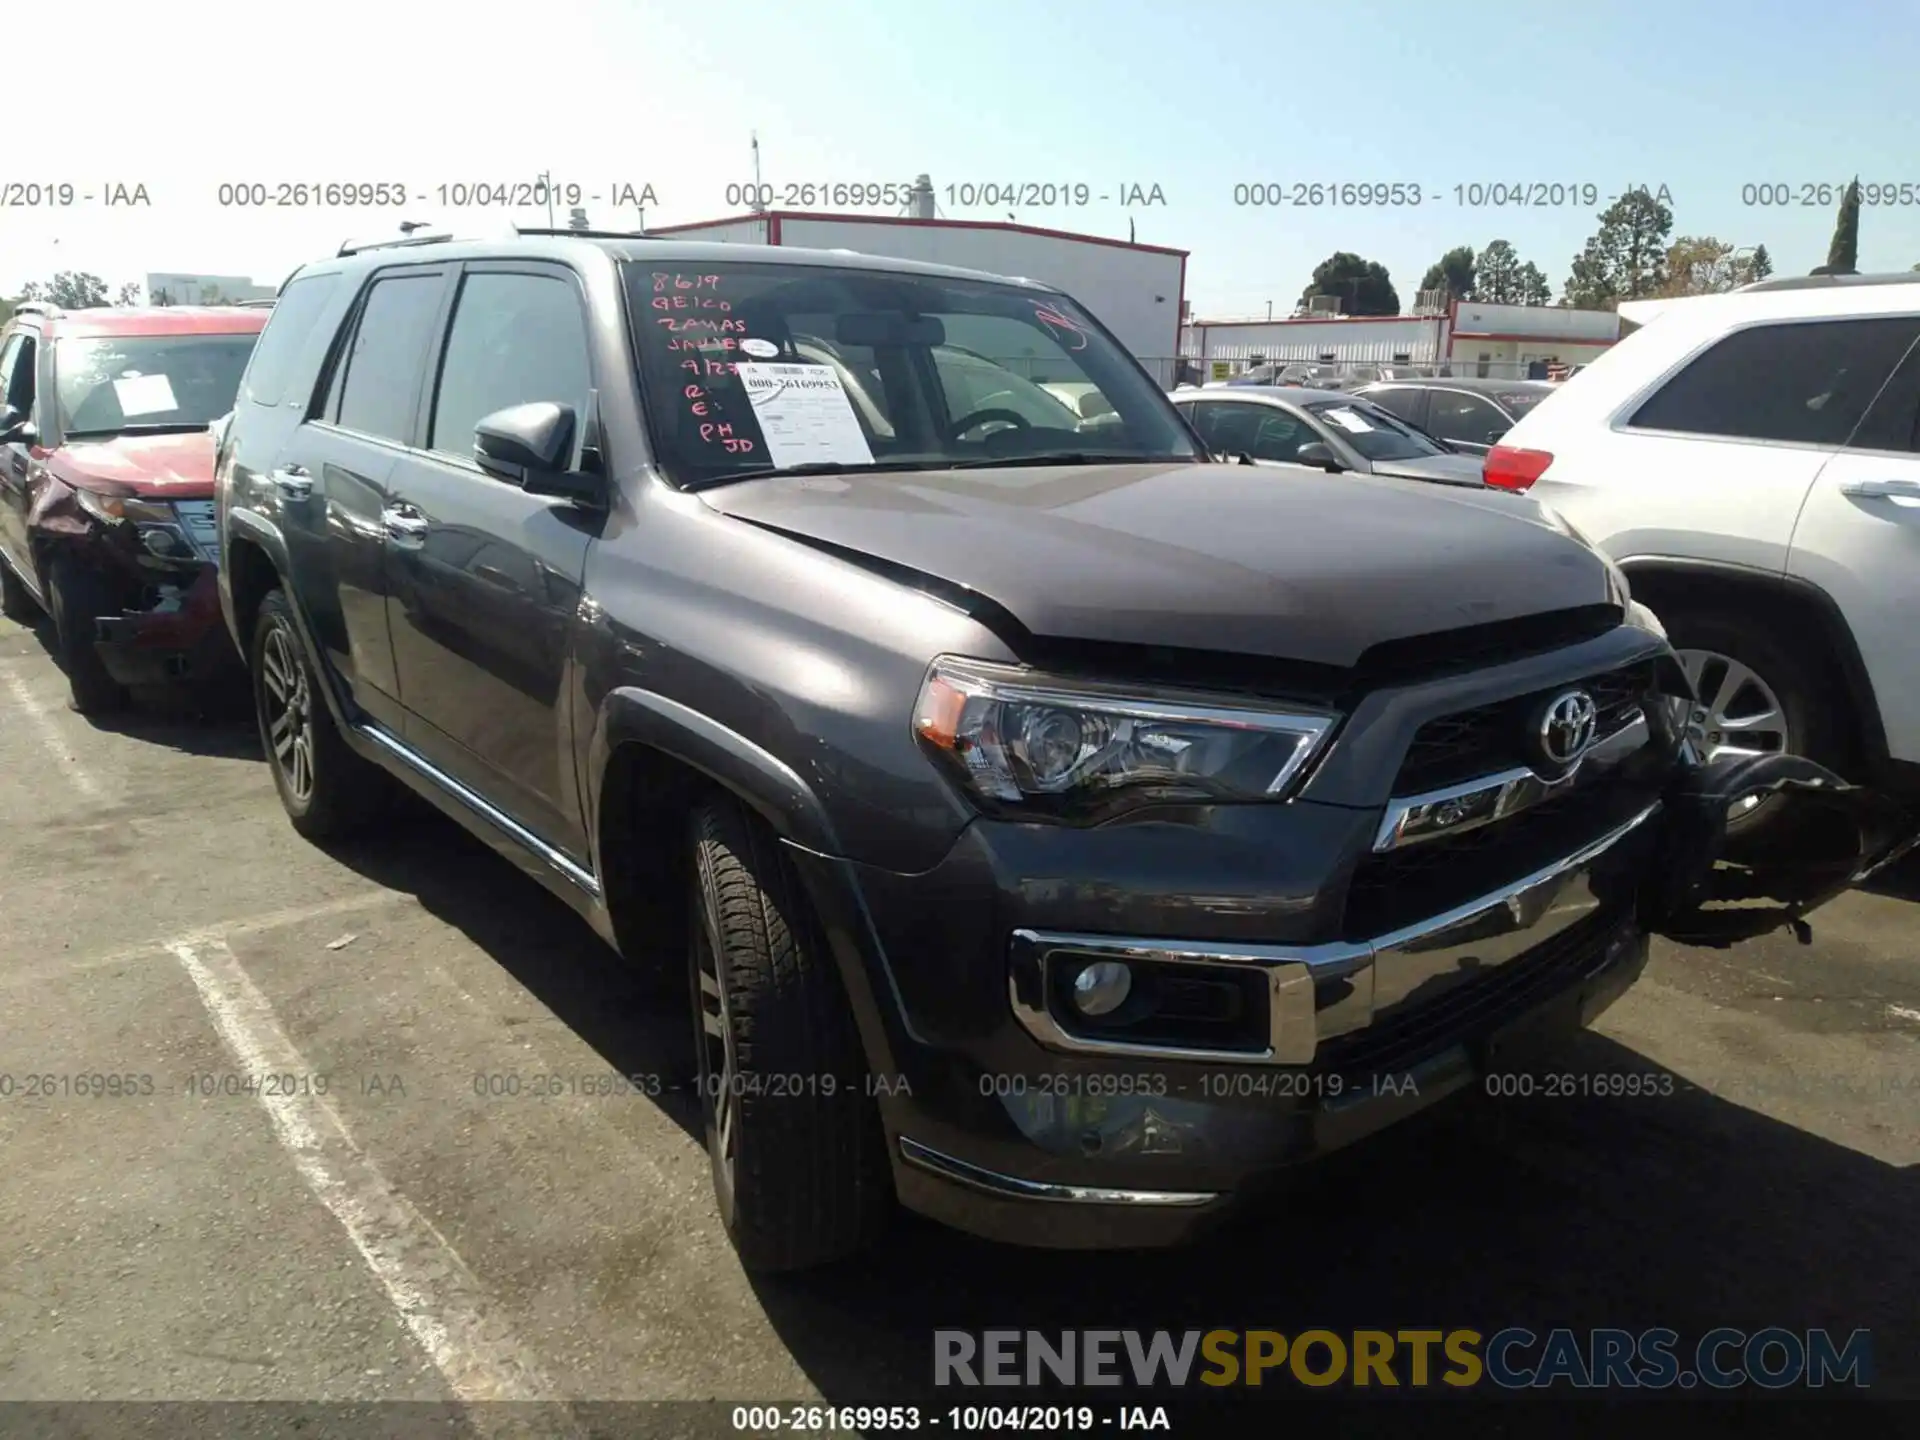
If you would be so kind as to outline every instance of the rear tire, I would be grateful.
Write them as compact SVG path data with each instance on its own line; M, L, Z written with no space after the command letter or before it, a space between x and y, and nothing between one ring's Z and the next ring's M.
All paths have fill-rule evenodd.
M112 610L109 594L98 575L82 563L62 555L50 567L47 588L57 647L69 686L69 707L82 715L110 714L125 709L131 699L128 691L111 677L95 648L98 619Z
M393 783L386 773L350 749L336 727L298 631L285 593L277 587L261 599L248 660L262 746L282 803L296 832L314 842L345 838L384 813L392 796Z
M1783 729L1779 743L1754 747L1798 755L1843 772L1847 768L1850 715L1837 687L1823 675L1822 668L1798 649L1779 642L1760 619L1743 619L1708 610L1678 610L1664 617L1672 645L1702 687L1701 702L1707 709L1708 755L1717 743L1739 743L1745 732L1716 722L1747 719L1768 708L1775 708ZM1744 849L1771 847L1781 841L1782 797L1772 796L1734 812L1729 821L1728 838ZM1738 686L1738 667L1744 667L1758 683Z
M851 1009L796 874L763 823L729 799L698 807L691 822L693 905L689 960L701 1106L720 1217L745 1267L752 1272L794 1271L831 1263L864 1249L884 1227L894 1202L885 1138Z
M5 560L0 560L0 613L8 619L24 623L31 623L39 617L40 609L28 589Z

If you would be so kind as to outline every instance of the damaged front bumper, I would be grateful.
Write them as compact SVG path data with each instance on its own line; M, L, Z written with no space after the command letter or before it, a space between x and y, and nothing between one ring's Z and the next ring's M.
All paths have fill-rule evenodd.
M98 618L96 650L113 680L128 687L207 682L238 672L238 658L220 611L216 567L207 563L191 575L182 575L177 582L151 586L152 607Z
M1812 939L1806 916L1837 895L1887 869L1920 845L1920 826L1912 812L1880 793L1848 782L1816 763L1796 755L1733 757L1682 769L1663 800L1666 818L1644 896L1643 921L1647 929L1680 944L1721 948L1782 928L1791 928L1804 944ZM1761 857L1727 860L1727 822L1734 804L1748 796L1782 796L1784 813L1776 823L1787 838Z

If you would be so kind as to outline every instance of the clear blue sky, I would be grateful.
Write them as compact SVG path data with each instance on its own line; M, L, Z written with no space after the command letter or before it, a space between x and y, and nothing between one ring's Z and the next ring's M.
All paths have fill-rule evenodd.
M1678 234L1766 244L1780 272L1801 272L1824 260L1834 205L1744 206L1741 186L1864 179L1920 187L1920 7L1908 0L1832 0L1818 6L1758 0L1638 0L1580 7L1499 0L1349 0L1337 6L1120 0L975 0L961 5L892 0L549 0L534 9L472 8L463 34L443 6L414 0L344 0L299 22L236 0L173 0L166 26L89 58L73 74L93 99L52 108L33 171L6 169L0 180L145 183L150 208L0 209L0 288L66 268L89 268L116 283L152 270L250 274L275 283L297 263L403 218L444 219L430 195L441 182L523 178L546 168L606 194L616 182L654 185L653 224L728 214L726 184L751 178L749 133L759 131L768 182L906 181L927 170L953 218L1004 218L1004 211L947 204L947 184L1083 181L1108 204L1017 211L1024 222L1125 237L1130 212L1141 239L1191 250L1187 294L1203 316L1285 308L1330 251L1350 249L1386 264L1404 300L1444 248L1506 237L1558 287L1595 221L1595 207L1464 209L1451 187L1474 182L1668 186ZM405 214L221 209L220 182L402 181L417 195ZM1233 205L1236 182L1410 182L1430 191L1420 208L1256 210ZM1863 211L1860 267L1905 269L1920 261L1920 192L1911 204ZM61 27L74 35L127 34L125 4L70 0ZM1127 212L1116 198L1126 185L1159 186L1167 203ZM160 55L177 46L184 70L142 99ZM632 225L604 205L588 207L598 223Z

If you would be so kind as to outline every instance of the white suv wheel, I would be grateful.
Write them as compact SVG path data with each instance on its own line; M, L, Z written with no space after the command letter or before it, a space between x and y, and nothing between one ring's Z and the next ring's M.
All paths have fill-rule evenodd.
M1709 650L1685 649L1675 651L1700 700L1692 714L1692 727L1701 740L1708 760L1757 754L1793 753L1793 738L1783 705L1771 686L1753 669L1738 659ZM1737 816L1752 812L1761 801L1757 794L1738 801L1732 812Z

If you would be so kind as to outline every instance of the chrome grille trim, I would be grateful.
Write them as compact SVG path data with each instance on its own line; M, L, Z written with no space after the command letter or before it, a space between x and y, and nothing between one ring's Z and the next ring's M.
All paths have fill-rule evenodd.
M1381 854L1430 840L1460 835L1509 818L1565 791L1586 767L1615 765L1643 747L1650 739L1651 731L1644 713L1636 712L1626 723L1598 741L1564 775L1549 779L1524 766L1411 796L1391 799L1374 838L1372 852ZM1454 801L1479 800L1491 794L1495 796L1492 811L1441 829L1411 836L1404 834L1410 815L1422 807Z

